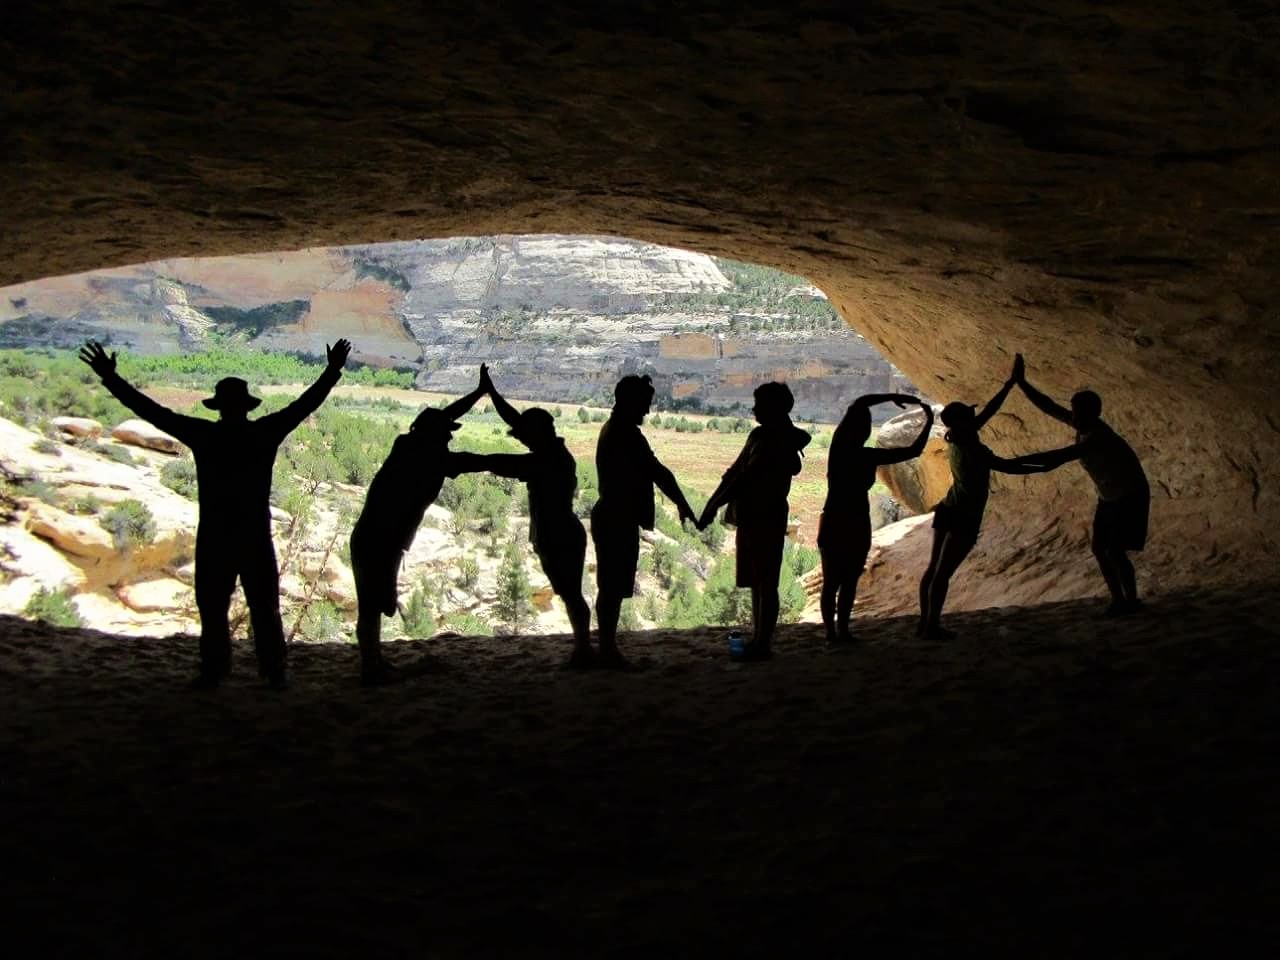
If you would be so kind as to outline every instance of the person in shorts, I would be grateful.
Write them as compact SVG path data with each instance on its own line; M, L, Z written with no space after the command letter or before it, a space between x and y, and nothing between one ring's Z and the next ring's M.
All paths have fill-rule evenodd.
M1102 402L1098 394L1084 389L1072 395L1070 409L1064 408L1028 383L1023 371L1017 382L1031 403L1044 413L1076 430L1076 442L1070 446L1040 454L1040 458L1052 469L1077 459L1095 485L1098 499L1094 517L1091 542L1092 550L1112 599L1105 612L1106 616L1125 616L1141 609L1136 583L1136 572L1127 552L1142 552L1147 538L1150 502L1150 485L1140 461L1130 445L1101 418Z
M529 540L555 593L563 600L574 635L574 649L567 666L577 669L592 666L596 658L590 643L590 610L582 591L587 533L574 511L574 498L577 485L576 461L556 432L554 418L547 410L535 407L519 412L498 392L484 369L479 386L487 392L497 412L510 428L510 434L531 451L523 454L455 454L455 459L465 472L486 471L500 476L521 480L526 484L529 500Z
M681 521L694 521L694 515L672 472L656 458L640 428L650 409L655 392L650 376L624 376L615 386L615 405L597 440L596 457L599 497L591 512L591 531L597 558L597 593L596 608L599 632L597 662L603 666L626 670L628 664L617 647L616 632L623 599L633 596L641 530L655 528L655 486L675 504Z
M744 660L764 660L772 657L772 640L779 614L779 581L789 514L788 497L792 478L802 470L802 451L811 439L808 432L794 426L789 416L795 401L789 388L784 383L770 382L755 389L753 413L759 425L751 431L741 453L724 475L705 507L697 524L701 530L710 524L721 506L727 506L725 520L736 527L736 586L752 590L752 639L745 645Z

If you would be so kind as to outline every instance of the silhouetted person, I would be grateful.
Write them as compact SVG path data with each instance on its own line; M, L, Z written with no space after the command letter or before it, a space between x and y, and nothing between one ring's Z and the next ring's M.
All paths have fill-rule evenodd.
M976 543L989 493L990 472L994 470L1011 474L1042 473L1048 468L1033 454L1014 459L1000 458L979 441L978 432L994 416L1021 374L1021 357L1015 361L1013 374L980 413L975 414L975 406L956 402L948 403L939 416L948 430L945 436L953 484L945 497L934 509L933 540L929 564L920 584L921 619L918 631L921 636L941 640L954 639L954 633L941 627L940 618L951 578Z
M600 497L591 512L591 530L596 549L598 590L596 606L599 630L598 662L603 666L625 668L627 664L616 645L616 629L623 599L633 596L641 529L652 529L655 524L654 485L675 503L681 521L694 519L693 512L670 470L657 459L639 428L649 411L655 391L649 376L625 376L615 386L615 405L597 440L596 460Z
M547 410L535 407L519 412L501 396L482 367L481 386L489 394L499 415L510 426L510 434L531 450L525 454L455 455L465 464L467 473L481 470L526 482L529 502L530 542L554 591L564 602L576 641L568 666L575 668L589 667L595 659L590 643L590 609L581 591L587 539L585 529L572 508L577 484L576 461L556 433L554 418Z
M1035 456L1050 469L1078 459L1096 487L1098 498L1092 530L1092 549L1112 598L1106 612L1111 617L1135 612L1141 606L1137 593L1135 571L1126 551L1142 551L1147 535L1150 500L1149 483L1139 459L1128 443L1101 419L1102 401L1096 393L1086 390L1074 393L1069 411L1027 383L1024 372L1020 371L1017 381L1028 398L1039 410L1076 429L1076 444Z
M262 402L249 394L246 381L231 376L217 382L214 396L202 402L221 415L217 422L183 415L165 408L129 385L116 372L116 353L108 355L98 342L89 342L79 355L101 378L104 386L128 409L191 448L197 471L199 513L195 561L195 597L201 621L200 670L193 686L211 690L230 674L231 649L228 610L238 575L248 604L259 670L273 690L286 687L286 649L279 607L279 575L272 537L269 506L273 464L281 441L319 407L339 379L352 345L343 338L327 349L328 366L314 384L284 409L250 422L246 415Z
M711 523L720 507L727 504L725 521L736 526L736 586L751 589L753 634L744 651L746 659L768 659L779 614L779 581L789 513L788 498L791 480L802 468L802 451L811 439L807 432L794 426L789 417L794 401L790 390L784 383L770 382L755 389L753 413L760 425L751 431L740 455L728 469L706 505L698 522L700 530Z
M933 411L929 404L909 395L897 394L878 394L859 397L849 407L834 433L829 452L827 473L828 493L819 522L817 542L821 556L823 580L820 608L828 642L847 642L853 639L849 629L850 618L855 602L857 586L869 552L872 534L868 493L875 482L877 466L900 463L920 456L924 451L933 423ZM890 401L901 407L908 403L918 403L926 413L922 432L910 446L899 448L866 447L871 431L871 406Z
M351 565L357 593L357 637L361 666L361 683L370 687L385 684L394 678L395 670L382 656L380 641L382 615L393 616L397 611L398 573L427 509L440 493L444 479L467 471L448 446L453 434L461 425L455 421L469 410L486 392L480 386L443 409L425 408L417 415L408 432L397 437L387 458L372 479L351 536Z

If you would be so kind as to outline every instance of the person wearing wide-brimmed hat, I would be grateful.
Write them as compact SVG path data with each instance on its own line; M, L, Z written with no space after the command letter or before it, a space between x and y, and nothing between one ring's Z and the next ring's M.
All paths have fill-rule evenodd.
M211 690L230 674L231 649L228 611L237 576L241 583L249 609L260 674L274 690L286 687L284 634L279 610L279 574L271 532L269 504L273 465L280 443L319 407L339 379L352 345L342 338L327 350L327 367L314 384L285 408L251 421L246 415L260 404L242 378L222 378L203 404L221 415L217 421L182 415L164 407L131 386L116 371L116 353L108 354L99 343L91 341L80 352L80 358L100 376L103 384L126 408L191 448L196 463L199 507L195 564L195 595L201 621L200 670L193 686Z
M405 433L397 437L388 456L371 481L350 541L352 570L357 594L357 616L356 633L360 657L362 685L379 687L396 679L396 669L383 657L380 640L382 615L394 616L398 609L398 573L426 512L440 492L445 478L483 469L479 466L466 466L448 446L454 432L462 426L455 420L467 412L485 393L483 385L443 409L424 408ZM482 384L486 368L481 365Z

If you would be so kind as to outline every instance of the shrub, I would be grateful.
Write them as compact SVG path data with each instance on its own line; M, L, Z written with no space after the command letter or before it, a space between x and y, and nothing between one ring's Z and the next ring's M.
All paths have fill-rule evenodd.
M24 610L24 614L29 618L58 627L75 628L82 627L84 623L71 597L65 589L50 591L42 587L31 597Z
M481 617L473 613L465 611L457 611L442 616L441 627L466 636L493 636L492 627Z
M458 566L459 570L458 585L465 590L472 590L478 582L479 570L478 562L470 556L464 556L459 561Z
M300 627L303 636L310 640L324 642L333 641L341 635L344 625L340 615L335 605L326 600L309 603L303 616Z
M38 453L56 456L61 456L61 445L57 442L48 438L41 438L32 445L32 449Z
M432 598L426 583L420 583L411 593L401 612L402 623L406 636L411 639L426 639L432 636L437 629L432 611Z
M147 506L138 500L130 499L120 502L99 519L100 524L112 535L117 551L126 552L135 547L148 545L154 540L156 529L153 516Z
M132 454L123 445L95 442L86 448L117 463L132 465L137 462Z
M197 473L194 461L187 456L167 462L160 471L160 479L162 484L188 499L197 501Z
M584 407L579 407L577 411L577 419L582 423L588 423L591 419L590 412Z
M618 624L618 629L627 632L633 632L639 630L641 626L639 619L634 608L633 598L624 598L621 605Z
M513 632L518 633L522 624L528 618L531 611L530 594L530 585L524 567L522 554L513 540L508 543L501 566L498 572L495 611L502 620L509 625Z
M70 512L81 515L94 515L98 513L102 507L102 503L96 497L91 494L87 494L72 501L69 506Z

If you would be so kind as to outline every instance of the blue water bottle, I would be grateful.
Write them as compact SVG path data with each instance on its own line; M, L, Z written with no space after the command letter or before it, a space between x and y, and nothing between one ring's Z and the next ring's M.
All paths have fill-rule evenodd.
M741 632L737 630L733 630L728 635L727 640L730 659L735 660L740 660L744 659L746 646L746 642Z

